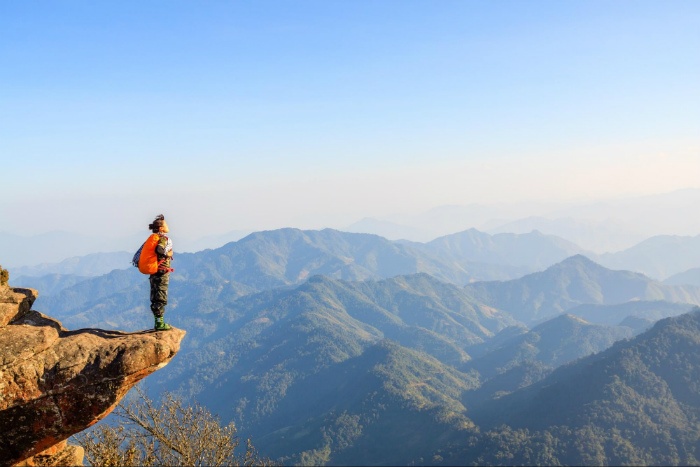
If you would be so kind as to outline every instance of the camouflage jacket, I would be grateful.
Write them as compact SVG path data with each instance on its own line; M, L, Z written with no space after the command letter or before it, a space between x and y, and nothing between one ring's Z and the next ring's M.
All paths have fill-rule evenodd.
M165 235L161 234L158 243L156 247L156 252L159 262L164 259L163 263L160 265L159 269L167 269L171 267L172 253L173 250L172 245L172 240Z

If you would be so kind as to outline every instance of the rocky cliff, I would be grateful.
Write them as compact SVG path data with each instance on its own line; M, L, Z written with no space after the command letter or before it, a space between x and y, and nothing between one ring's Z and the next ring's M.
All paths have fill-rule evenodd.
M94 329L67 330L57 321L30 308L38 294L36 290L12 288L6 285L0 285L0 434L0 465L82 465L83 455L82 448L65 444L68 437L92 425L109 414L127 392L141 379L166 365L178 351L186 331L175 329L164 332L147 331L132 333Z

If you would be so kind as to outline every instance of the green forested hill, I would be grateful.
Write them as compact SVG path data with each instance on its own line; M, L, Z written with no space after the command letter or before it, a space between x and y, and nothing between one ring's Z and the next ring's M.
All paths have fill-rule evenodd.
M626 327L615 327L591 324L575 316L566 314L559 316L537 326L531 330L513 334L496 345L488 345L490 350L474 358L460 367L464 371L476 371L480 376L482 383L480 387L466 393L463 400L468 407L474 407L486 400L503 395L534 383L545 377L553 369L582 357L605 350L617 341L632 336L633 330Z
M426 275L416 275L379 281L348 282L317 276L295 289L270 291L244 297L229 303L226 309L208 316L216 330L208 336L206 346L194 351L196 361L209 359L212 363L191 365L187 358L172 363L170 374L181 372L189 378L192 372L201 373L202 377L213 380L228 371L227 362L233 372L260 375L280 367L300 367L305 373L313 373L326 366L360 354L365 347L387 338L407 347L422 351L446 363L456 365L469 359L466 349L472 344L484 341L500 330L515 323L509 315L477 306L459 287L443 283ZM226 353L226 359L219 358L219 352ZM247 371L244 365L252 365Z
M404 462L437 449L443 431L449 439L453 425L460 430L470 427L460 400L462 392L479 384L478 373L458 371L455 367L470 358L466 350L470 344L483 341L514 322L508 315L476 306L460 287L443 283L427 275L421 274L381 281L345 282L317 275L296 289L270 291L243 297L231 303L226 310L209 315L217 329L195 348L183 348L166 373L155 375L148 381L155 386L152 390L170 389L207 401L207 405L225 420L235 420L241 428L255 436L260 449L269 449L277 455L296 459L329 459L333 463L351 459L363 452L362 446L376 445L378 437L385 437L391 452L381 452L388 463ZM346 424L352 420L360 426L351 443L321 436L337 423ZM396 434L422 427L428 431L412 435L424 440L413 450L395 451L404 440ZM294 443L280 436L293 436Z
M584 356L604 350L611 346L614 342L632 336L632 330L624 327L613 327L591 324L573 315L565 314L538 325L528 332L513 337L494 350L465 364L465 368L477 370L483 376L487 378L503 372L523 362L536 362L551 368L555 368Z
M580 255L576 255L541 272L530 274L521 278L503 282L480 282L467 285L466 289L476 300L512 314L517 319L529 325L537 323L567 311L576 306L583 304L619 304L634 300L662 300L700 305L700 288L691 286L669 286L652 280L641 274L625 271L614 271L607 269Z
M460 400L461 392L477 384L474 376L461 373L422 353L410 350L385 339L368 348L360 355L332 366L301 381L290 389L274 414L265 424L268 434L257 438L257 444L265 447L268 453L288 463L307 465L329 463L333 465L408 465L412 463L430 463L433 454L451 442L457 442L475 429L465 414L465 409Z
M472 418L484 429L491 429L465 445L467 449L451 461L462 459L465 463L510 465L517 464L631 465L698 465L700 457L700 310L660 321L653 328L630 341L619 342L606 351L562 367L538 383L480 407L471 412Z

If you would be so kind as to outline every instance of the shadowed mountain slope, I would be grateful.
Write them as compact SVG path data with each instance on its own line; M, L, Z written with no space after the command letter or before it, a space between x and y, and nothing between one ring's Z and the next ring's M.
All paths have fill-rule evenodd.
M615 342L633 336L633 330L627 327L615 327L591 324L571 314L563 314L537 326L530 331L512 335L497 346L491 346L491 341L484 345L492 347L490 351L473 359L460 367L464 371L477 371L482 382L480 387L466 393L463 400L468 407L474 407L491 398L498 397L529 385L543 378L555 368L585 356L607 349Z
M470 359L466 350L470 345L483 342L505 327L517 324L510 315L475 304L461 288L440 282L424 273L381 281L349 282L316 276L294 290L276 290L243 297L230 303L224 310L212 313L209 317L216 329L208 335L205 348L192 350L194 360L212 360L207 364L190 365L184 357L169 373L173 375L180 372L184 381L198 374L202 376L194 380L212 380L227 372L260 375L272 370L282 361L284 367L294 366L313 373L326 366L359 354L367 346L387 338L407 347L422 351L445 363L458 364ZM218 358L219 352L236 357L230 360ZM194 342L199 337L191 330Z
M317 465L324 462L334 465L409 465L421 458L427 458L447 442L458 442L473 430L473 424L465 415L465 409L460 400L461 393L476 384L475 377L458 372L423 353L413 351L385 339L366 349L362 354L330 367L301 381L290 389L275 412L266 423L268 433L256 438L256 445L265 446L267 452L289 464ZM289 456L290 451L301 453Z
M532 463L535 455L547 454L547 462L540 458L540 463L587 465L694 465L698 463L700 434L700 310L659 321L653 328L630 341L621 341L605 351L560 368L538 383L475 409L470 416L483 428L502 427L487 433L464 454L477 462L501 464ZM520 442L514 440L524 435Z
M490 378L524 362L537 362L552 369L577 359L606 349L619 340L631 337L633 332L628 328L604 326L589 323L571 314L564 314L538 325L526 333L513 337L491 352L467 363L464 368L477 370L485 378Z

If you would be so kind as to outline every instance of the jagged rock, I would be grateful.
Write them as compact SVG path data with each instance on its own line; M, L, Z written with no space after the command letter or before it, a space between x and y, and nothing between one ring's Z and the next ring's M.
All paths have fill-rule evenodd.
M54 456L58 466L76 454L76 447L65 446L64 440L92 425L109 414L125 394L141 379L166 365L177 352L185 331L177 329L164 332L147 331L132 333L95 329L67 330L57 321L36 311L25 311L27 296L36 297L36 292L27 294L14 288L11 292L0 290L0 295L13 296L15 310L6 312L8 316L14 314L7 325L0 325L0 447L0 464L45 465L52 463L45 458ZM19 300L15 294L24 294L25 299Z
M0 286L0 327L5 326L13 320L18 319L27 314L30 310L32 305L38 296L38 292L34 289L14 288L7 286Z

